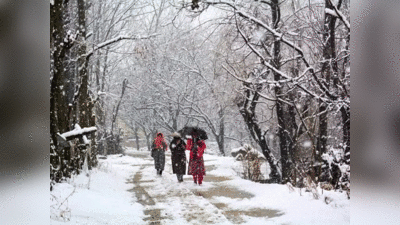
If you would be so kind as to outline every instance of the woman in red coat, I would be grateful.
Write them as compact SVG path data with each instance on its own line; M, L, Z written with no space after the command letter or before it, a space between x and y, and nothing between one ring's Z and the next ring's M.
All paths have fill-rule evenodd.
M186 147L187 150L190 150L190 159L189 163L188 174L193 176L194 183L201 185L202 183L203 177L205 174L205 169L203 157L203 154L206 148L205 142L203 140L199 139L194 135L192 135L192 139L188 139Z

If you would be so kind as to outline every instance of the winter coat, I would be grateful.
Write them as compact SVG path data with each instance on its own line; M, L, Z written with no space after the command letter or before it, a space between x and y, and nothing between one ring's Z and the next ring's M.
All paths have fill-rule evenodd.
M168 146L166 142L162 133L157 133L157 135L152 144L152 151L151 155L154 159L155 163L155 167L157 170L162 169L160 170L164 170L165 162L165 151L169 150L168 149ZM159 137L159 134L161 134L161 137Z
M205 170L203 155L204 152L206 148L205 142L203 140L199 140L194 144L192 139L188 139L186 147L186 149L191 151L190 154L190 158L188 172L189 175L195 175L199 174L206 175Z
M173 173L176 174L186 174L186 157L185 150L186 144L182 139L178 137L174 137L170 144L170 147L172 155L171 156Z
M165 164L165 151L160 150L156 150L153 152L153 156L155 165L155 169L158 170L164 170Z

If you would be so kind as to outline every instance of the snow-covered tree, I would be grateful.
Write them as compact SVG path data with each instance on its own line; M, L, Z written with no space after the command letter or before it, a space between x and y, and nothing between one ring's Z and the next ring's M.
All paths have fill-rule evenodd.
M344 142L349 152L349 125L348 121L349 111L349 99L348 46L347 42L350 28L346 14L340 11L343 1L313 1L307 2L273 0L269 1L244 1L235 2L211 1L189 2L187 6L194 6L192 10L197 16L213 7L223 9L230 21L226 26L236 27L236 42L245 54L244 60L257 60L258 64L252 65L256 72L249 72L248 66L241 68L227 64L226 69L232 76L243 84L243 90L237 100L239 108L250 132L267 158L280 157L279 163L276 169L272 169L272 176L284 182L293 180L294 163L293 155L303 136L307 135L312 144L309 149L311 165L315 179L320 176L321 155L326 151L328 144L332 146ZM266 112L255 110L260 104L261 100L275 108L276 124L278 130L280 155L272 155L270 147L264 139L269 129L263 127L261 119ZM337 126L343 127L343 134L333 133ZM342 121L338 122L338 111L342 116ZM340 18L341 24L336 23L336 18ZM273 159L269 164L275 164ZM340 36L336 35L339 30Z

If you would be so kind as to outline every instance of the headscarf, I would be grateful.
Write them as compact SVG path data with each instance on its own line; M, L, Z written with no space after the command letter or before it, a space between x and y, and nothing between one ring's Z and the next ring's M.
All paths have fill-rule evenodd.
M155 140L154 138L155 146L156 149L161 148L161 149L163 148L163 144L161 143L165 143L166 149L167 151L168 149L168 145L166 143L164 139L164 135L160 132L158 133L157 134Z

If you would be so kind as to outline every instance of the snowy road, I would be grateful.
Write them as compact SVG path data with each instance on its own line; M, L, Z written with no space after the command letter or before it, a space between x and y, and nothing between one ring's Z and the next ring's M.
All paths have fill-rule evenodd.
M140 203L145 207L144 213L146 216L145 221L149 221L152 224L202 224L206 223L211 224L236 224L245 222L244 217L258 218L261 220L279 216L283 214L277 210L270 209L256 208L249 210L239 210L230 208L227 204L218 201L217 197L222 197L239 200L245 199L250 199L255 196L223 183L234 178L223 176L218 176L210 174L205 175L203 186L198 186L193 183L191 176L185 175L183 183L178 183L176 177L172 172L170 154L167 154L165 170L162 177L156 176L152 158L148 156L148 152L132 152L127 154L133 157L143 158L145 162L136 173L133 177L131 181L134 187L131 190ZM216 168L216 160L205 158L206 173L209 173Z

